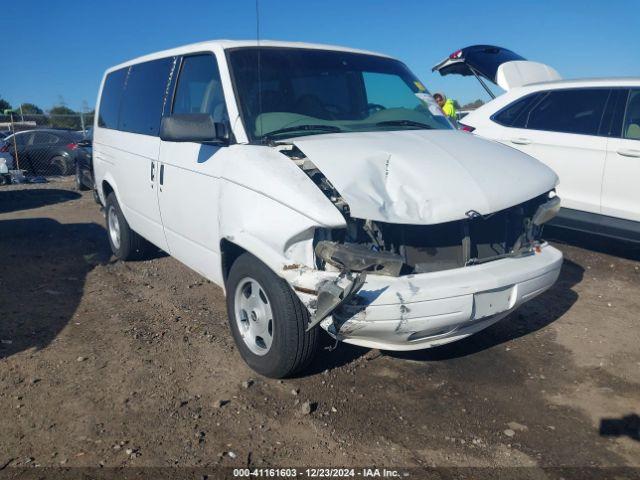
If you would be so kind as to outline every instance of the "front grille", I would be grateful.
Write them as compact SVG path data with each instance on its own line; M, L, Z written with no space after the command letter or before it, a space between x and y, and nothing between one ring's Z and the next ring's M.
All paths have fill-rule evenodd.
M458 268L469 264L480 263L503 257L513 253L515 249L520 250L530 248L532 242L540 239L541 227L532 227L530 236L524 235L528 227L531 218L538 206L549 200L546 194L523 203L489 215L476 217L434 225L404 225L377 223L386 248L403 256L406 268L404 273L423 273Z

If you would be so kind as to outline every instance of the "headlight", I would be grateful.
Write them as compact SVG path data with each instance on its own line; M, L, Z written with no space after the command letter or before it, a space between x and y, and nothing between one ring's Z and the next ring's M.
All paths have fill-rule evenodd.
M559 197L555 196L548 201L543 204L539 206L532 218L532 223L537 226L539 226L549 221L557 215L560 209L561 202Z

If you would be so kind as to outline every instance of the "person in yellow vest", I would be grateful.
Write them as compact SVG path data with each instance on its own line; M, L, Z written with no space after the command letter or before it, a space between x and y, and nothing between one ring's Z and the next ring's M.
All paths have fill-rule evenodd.
M457 113L454 104L453 100L447 98L444 94L440 93L435 93L433 96L437 103L440 107L445 115L452 121L457 121Z

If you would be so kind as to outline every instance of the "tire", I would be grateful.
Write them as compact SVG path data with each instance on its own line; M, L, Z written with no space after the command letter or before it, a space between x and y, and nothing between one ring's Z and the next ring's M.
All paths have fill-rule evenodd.
M263 263L251 254L244 253L233 263L226 283L227 293L227 309L231 331L242 358L256 372L267 377L276 378L285 378L301 371L311 362L317 350L319 339L319 328L314 328L310 332L305 331L309 318L309 313L288 284L274 273ZM271 312L271 341L253 340L250 330L255 325L269 325L268 318L262 318L264 304ZM252 301L258 306L249 313L244 303L252 300L254 292L257 298ZM269 328L262 330L266 339L269 334ZM242 296L247 300L238 300L237 296ZM252 291L257 284L259 291ZM257 315L252 315L256 311L262 311Z
M90 189L87 186L82 183L82 179L80 165L76 161L75 170L75 184L76 190L81 191L85 191Z
M125 261L144 259L148 254L151 246L150 243L130 228L122 212L114 193L112 192L107 197L105 209L105 215L107 226L107 233L109 242L113 255L120 260Z
M55 156L50 159L49 163L54 171L54 173L59 175L64 176L68 175L72 173L72 166L70 161L66 158L62 156Z

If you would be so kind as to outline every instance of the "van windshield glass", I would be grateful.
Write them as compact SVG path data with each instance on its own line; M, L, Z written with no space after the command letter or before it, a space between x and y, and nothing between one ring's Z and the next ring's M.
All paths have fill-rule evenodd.
M372 55L335 51L293 48L248 47L228 50L228 57L241 114L251 142L261 142L281 138L349 131L373 131L419 129L452 129L451 124L441 113L427 90L405 65L396 60Z

